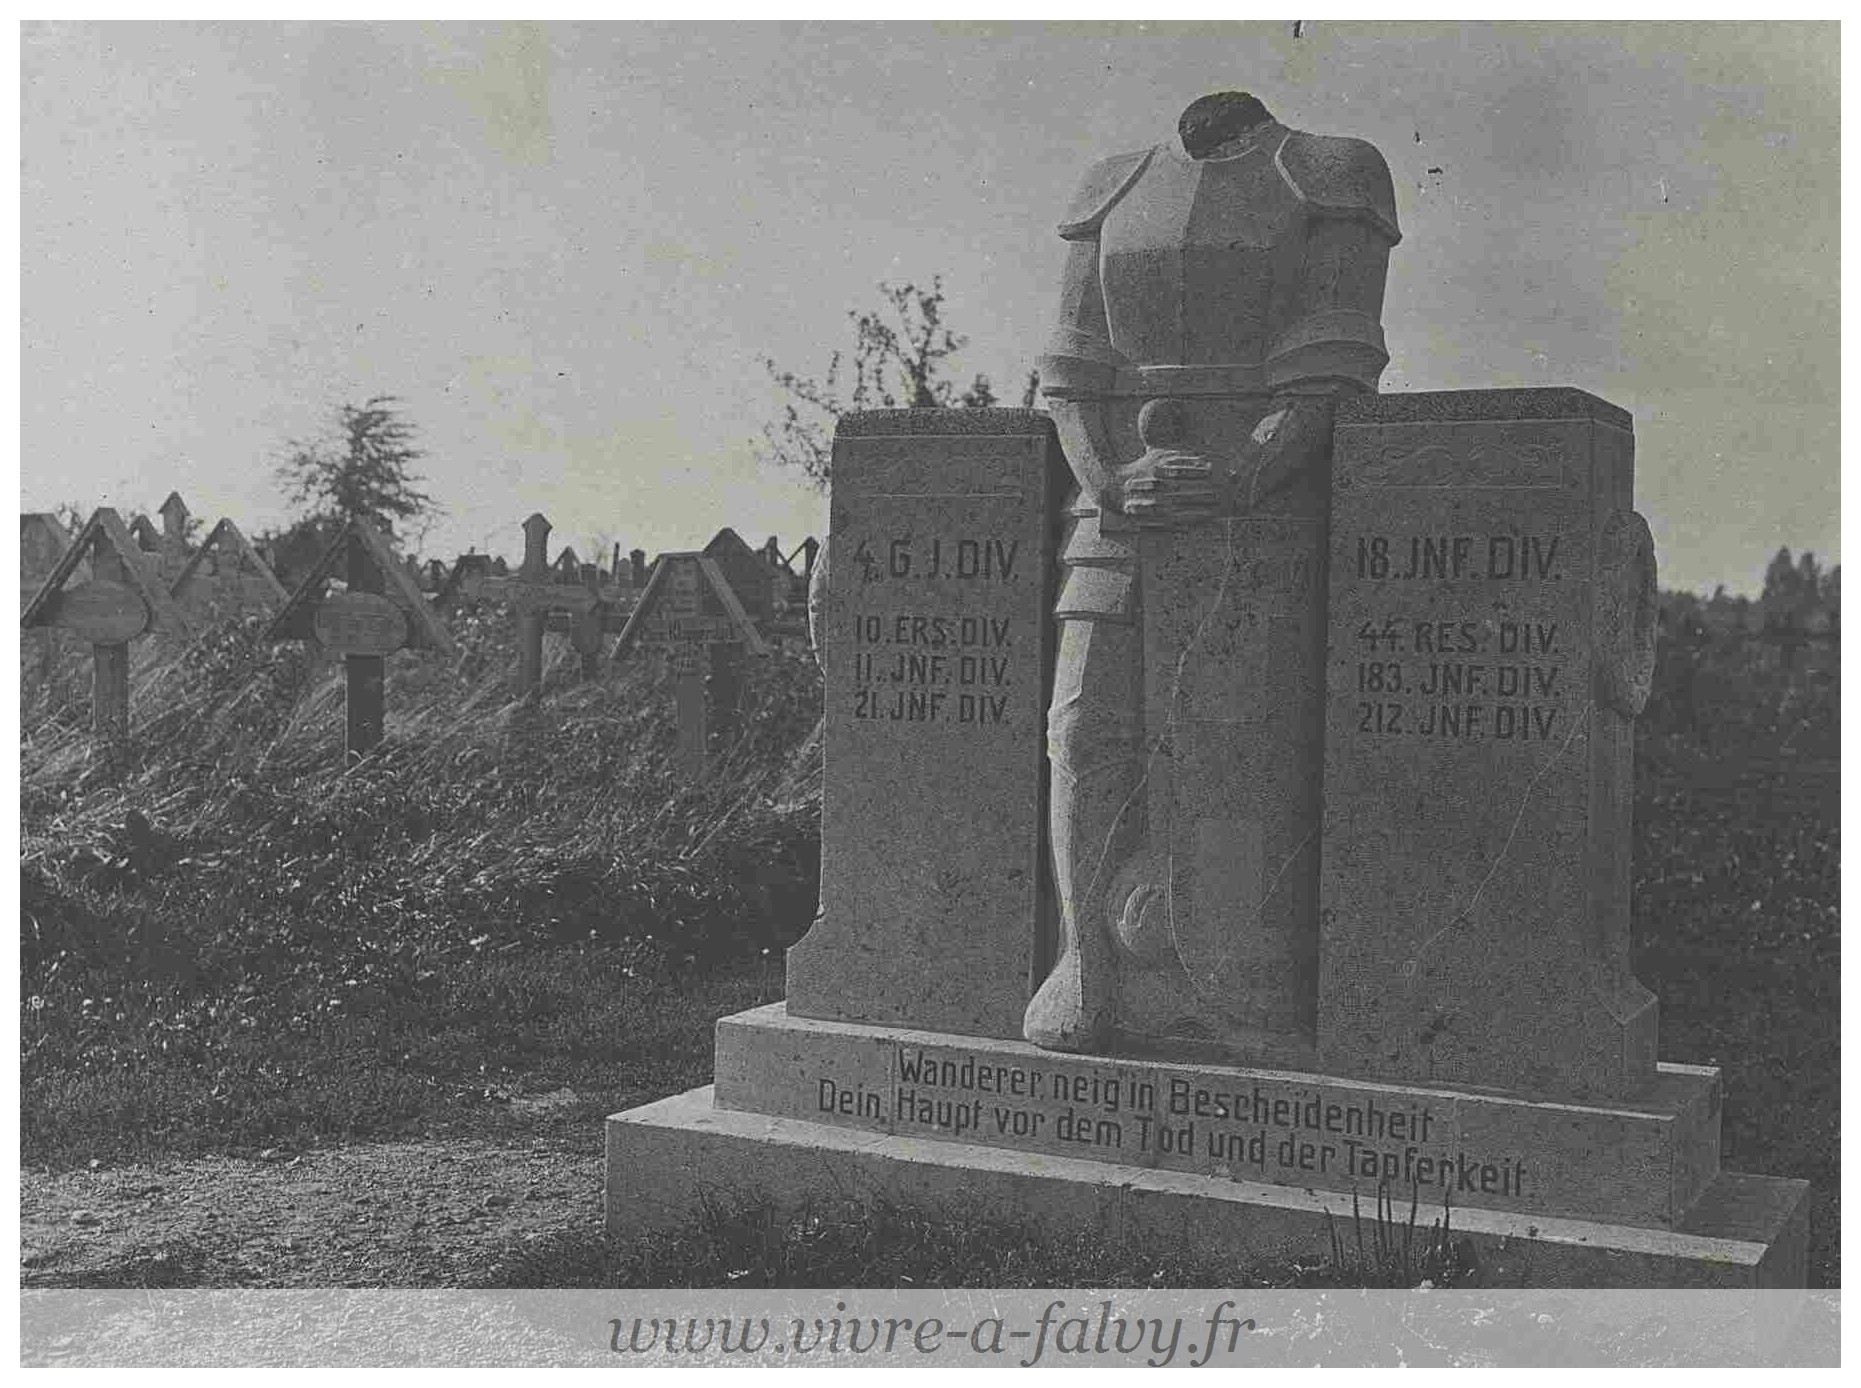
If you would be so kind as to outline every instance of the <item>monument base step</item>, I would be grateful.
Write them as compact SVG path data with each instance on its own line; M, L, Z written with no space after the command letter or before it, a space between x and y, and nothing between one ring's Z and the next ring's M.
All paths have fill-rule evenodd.
M784 1216L841 1202L890 1203L985 1220L1011 1214L1055 1238L1087 1233L1114 1240L1161 1241L1192 1255L1256 1259L1264 1266L1314 1262L1331 1248L1327 1215L1351 1230L1352 1195L872 1131L714 1107L714 1087L707 1086L609 1117L606 1124L606 1223L609 1234L622 1240L689 1229L705 1210L768 1206ZM1807 1182L1720 1172L1676 1229L1668 1230L1472 1208L1452 1210L1454 1236L1471 1242L1482 1286L1738 1288L1803 1287L1807 1252Z
M714 1075L717 1104L724 1108L921 1139L951 1141L1200 1175L1357 1194L1369 1206L1385 1184L1405 1206L1414 1188L1424 1209L1480 1207L1527 1215L1677 1229L1720 1172L1720 1093L1717 1069L1664 1064L1648 1090L1634 1099L1584 1102L1209 1062L1055 1054L1015 1041L798 1017L777 1002L718 1020Z

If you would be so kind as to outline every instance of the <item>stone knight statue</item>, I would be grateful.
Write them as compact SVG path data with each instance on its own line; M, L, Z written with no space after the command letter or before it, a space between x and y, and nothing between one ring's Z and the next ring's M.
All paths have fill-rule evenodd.
M1043 390L1078 488L1065 516L1057 666L1048 720L1051 846L1061 915L1058 960L1026 1010L1025 1036L1042 1047L1071 1052L1202 1040L1227 1053L1293 1060L1309 1049L1315 1012L1327 485L1333 402L1346 393L1373 392L1388 360L1380 320L1388 255L1399 239L1390 173L1378 150L1361 140L1308 135L1279 124L1255 96L1227 91L1195 100L1179 119L1179 139L1092 166L1059 230L1068 245L1059 324L1039 364Z

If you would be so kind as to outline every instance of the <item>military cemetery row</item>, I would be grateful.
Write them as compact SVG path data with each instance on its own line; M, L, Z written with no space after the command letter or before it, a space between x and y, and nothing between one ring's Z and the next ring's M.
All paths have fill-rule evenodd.
M617 663L646 650L661 656L678 684L681 764L700 771L718 734L729 734L741 701L741 660L806 633L801 611L820 545L811 536L786 557L774 536L758 552L725 528L700 552L666 553L649 565L644 551L614 552L610 569L581 561L570 547L548 555L549 520L536 513L523 522L524 556L514 573L503 559L471 552L448 566L400 557L380 530L363 519L351 520L290 591L233 521L222 518L197 546L188 542L191 518L181 497L171 493L160 509L161 530L140 515L126 525L112 508L98 508L73 538L51 514L22 515L22 628L43 635L61 629L90 644L93 664L92 732L104 743L128 737L129 644L145 635L187 642L220 621L247 616L263 618L267 640L304 642L345 662L347 753L360 757L379 744L384 728L385 659L400 649L449 656L457 652L445 619L473 603L503 603L517 614L519 648L515 693L532 696L542 684L545 631L566 632L585 680L598 674L605 636L614 635Z

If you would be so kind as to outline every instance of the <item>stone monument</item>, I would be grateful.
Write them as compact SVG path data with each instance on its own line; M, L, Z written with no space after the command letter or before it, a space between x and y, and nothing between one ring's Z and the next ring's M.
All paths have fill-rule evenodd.
M1049 411L881 411L843 417L835 436L830 530L810 601L826 693L821 912L789 957L787 1001L719 1021L714 1085L609 1119L608 1221L615 1232L679 1224L702 1202L737 1199L798 1206L820 1189L945 1205L1009 1206L1059 1228L1174 1238L1197 1248L1310 1256L1356 1197L1416 1203L1472 1239L1488 1280L1550 1285L1800 1286L1806 1250L1806 1183L1722 1171L1718 1070L1658 1061L1657 1007L1628 967L1632 723L1648 692L1655 613L1653 544L1633 505L1633 421L1618 407L1568 388L1380 396L1384 272L1400 236L1388 167L1369 143L1290 130L1251 95L1224 92L1192 103L1169 141L1093 165L1059 227L1066 249L1058 325L1040 365Z

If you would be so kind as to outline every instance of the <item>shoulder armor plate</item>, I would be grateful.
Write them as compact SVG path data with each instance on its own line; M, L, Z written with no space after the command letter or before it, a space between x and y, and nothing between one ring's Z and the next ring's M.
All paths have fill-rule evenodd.
M1059 235L1068 240L1088 239L1096 235L1103 220L1141 175L1155 153L1153 149L1113 156L1090 167L1059 226Z
M1304 198L1315 207L1366 218L1388 237L1392 245L1400 240L1392 182L1388 167L1381 153L1367 141L1348 137L1327 137L1295 132L1284 142L1277 157L1282 171Z

